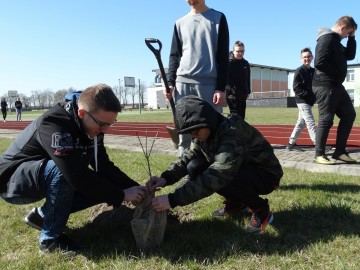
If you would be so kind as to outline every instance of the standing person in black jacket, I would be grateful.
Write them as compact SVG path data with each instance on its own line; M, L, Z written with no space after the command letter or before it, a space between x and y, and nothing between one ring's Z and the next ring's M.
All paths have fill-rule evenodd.
M354 163L357 161L351 158L346 151L346 144L356 116L355 110L348 93L342 84L346 78L347 72L347 61L355 58L356 52L356 47L355 32L357 29L357 25L352 17L348 16L342 16L334 25L331 29L320 28L318 32L318 36L315 54L315 73L313 79L313 91L315 94L319 112L319 121L316 136L316 151L314 161L319 164L331 165L336 164L325 155L325 148L330 128L332 127L334 116L337 115L340 119L337 131L336 144L336 149L332 156L333 159L340 160L349 163ZM347 37L347 47L343 46L340 41Z
M9 203L18 204L32 203L45 198L45 203L40 207L35 208L24 218L27 224L42 231L39 238L39 250L45 252L52 252L58 250L71 256L78 252L78 246L67 237L63 232L70 214L103 202L116 206L120 206L123 201L141 201L144 196L144 187L140 187L138 183L131 179L110 161L104 145L104 131L115 122L121 107L119 102L110 87L104 84L99 84L87 88L79 97L78 106L71 101L57 104L33 122L20 134L9 148L0 158L0 196Z
M7 111L7 103L5 98L2 98L1 101L1 109L4 123L5 121L6 123Z
M233 51L229 55L229 82L227 88L226 95L229 108L230 112L234 112L241 116L245 120L246 102L248 97L251 92L251 70L248 61L244 59L245 47L244 43L240 41L236 41L233 47Z
M295 99L297 106L299 110L298 114L298 118L295 126L289 139L289 143L287 147L288 150L293 151L291 150L303 151L303 149L297 146L296 142L306 124L310 138L315 145L316 135L316 130L314 117L312 111L312 107L315 102L315 96L312 90L312 81L315 69L310 66L313 59L313 54L309 48L305 48L301 50L301 60L303 64L298 68L296 70L294 74L293 87L295 94Z
M21 120L22 112L22 103L19 96L18 98L17 96L17 100L15 102L16 113L17 121L23 121Z

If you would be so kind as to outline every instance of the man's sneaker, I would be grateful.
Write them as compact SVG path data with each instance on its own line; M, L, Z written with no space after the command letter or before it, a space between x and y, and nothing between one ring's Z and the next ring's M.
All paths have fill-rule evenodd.
M64 234L61 235L61 236L55 239L50 240L46 240L41 243L40 242L39 248L40 252L46 253L55 252L59 252L67 256L73 256L77 255L82 248L75 243L68 237Z
M216 217L225 216L232 216L239 212L248 212L248 208L243 202L239 202L231 200L226 200L225 202L224 200L224 205L220 208L214 211L213 211L211 215Z
M259 209L249 209L252 214L252 216L250 222L247 226L246 229L247 232L254 233L258 232L262 233L265 229L267 224L271 224L273 220L273 215L270 211L269 206Z
M303 152L304 150L298 146L298 145L294 143L295 144L291 144L289 143L286 148L287 150L292 151L298 151Z
M332 161L325 155L321 156L315 156L314 161L315 163L325 165L332 165L336 164L336 163Z
M350 157L348 153L344 153L339 155L333 154L332 158L334 159L343 161L347 163L354 163L358 162L354 159Z
M43 218L39 213L37 207L35 207L28 213L24 219L25 223L34 228L40 230L42 230L43 226L44 219Z
M332 150L332 146L325 146L325 153L326 153Z

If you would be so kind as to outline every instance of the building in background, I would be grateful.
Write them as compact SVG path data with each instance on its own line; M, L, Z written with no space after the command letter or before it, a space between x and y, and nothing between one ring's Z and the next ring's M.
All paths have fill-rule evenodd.
M250 64L251 72L251 88L252 92L248 100L249 106L258 106L262 104L271 105L271 102L259 102L263 99L273 98L276 104L284 103L279 99L286 99L289 93L288 84L288 75L292 70L283 68L260 65L254 64ZM152 70L156 73L154 82L154 86L147 89L148 104L149 108L168 108L168 103L163 94L164 87L162 84L161 75L159 69Z

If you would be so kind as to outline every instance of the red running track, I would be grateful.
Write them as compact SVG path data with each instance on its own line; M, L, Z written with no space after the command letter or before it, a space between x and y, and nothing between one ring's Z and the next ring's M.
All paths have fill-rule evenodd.
M146 136L153 137L170 138L165 126L172 126L172 123L167 123L153 122L149 123L145 122L116 122L115 124L106 130L106 134L136 136ZM294 125L254 125L254 127L258 129L271 144L283 145L287 145L289 137L293 129ZM31 121L23 121L19 122L15 121L9 121L5 122L0 122L0 129L8 129L23 130ZM360 147L360 127L353 127L352 131L349 137L347 146ZM297 145L313 145L305 128L297 141ZM337 126L333 126L330 131L327 143L329 145L335 146L335 142L337 129Z

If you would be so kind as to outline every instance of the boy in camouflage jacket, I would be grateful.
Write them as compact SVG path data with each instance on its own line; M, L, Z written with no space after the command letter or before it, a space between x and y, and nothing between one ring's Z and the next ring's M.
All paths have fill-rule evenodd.
M185 96L178 101L176 107L176 116L179 134L190 133L193 139L190 148L186 149L183 156L178 158L160 177L154 176L148 180L146 184L150 191L154 191L161 187L172 185L188 174L191 180L179 187L172 193L155 197L152 202L155 209L161 211L180 206L184 206L211 195L215 192L225 197L224 206L212 213L217 216L232 215L239 211L249 208L252 214L252 218L246 229L249 232L263 232L267 224L272 223L273 217L269 207L268 200L258 196L269 194L278 187L283 173L280 163L274 154L272 146L266 140L259 131L247 123L240 117L236 115L231 115L227 118L214 110L210 104L195 96Z

